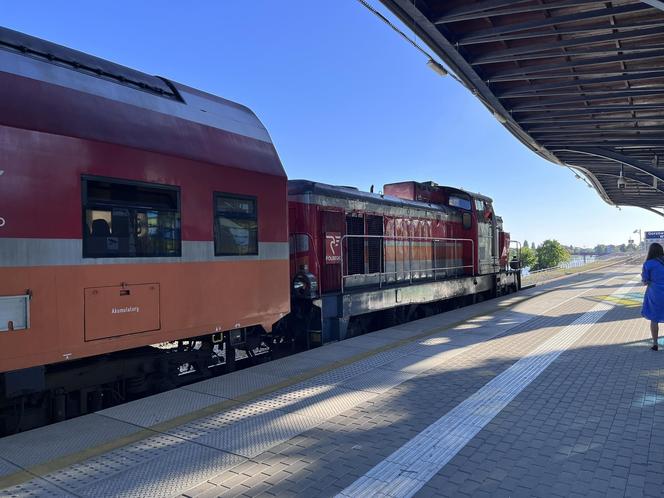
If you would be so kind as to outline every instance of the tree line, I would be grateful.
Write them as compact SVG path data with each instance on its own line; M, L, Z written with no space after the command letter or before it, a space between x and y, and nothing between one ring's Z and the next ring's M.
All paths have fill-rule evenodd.
M584 255L590 254L599 255L611 254L617 252L628 252L635 251L638 249L637 245L632 242L628 244L599 244L591 248L584 248L573 246L567 246L571 254Z
M548 268L555 267L570 260L571 255L602 255L611 254L617 252L628 252L635 251L639 248L633 243L628 244L612 245L599 244L592 248L582 248L574 246L565 246L554 239L545 241L537 247L534 242L524 241L521 252L522 267L528 268L532 271Z
M521 259L523 267L528 268L532 271L555 267L570 260L571 255L567 248L555 239L548 239L536 247L534 242L529 245L528 241L524 241L521 251Z

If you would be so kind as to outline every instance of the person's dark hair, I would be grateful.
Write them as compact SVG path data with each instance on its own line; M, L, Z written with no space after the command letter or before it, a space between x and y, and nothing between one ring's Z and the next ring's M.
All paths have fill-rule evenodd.
M647 255L646 260L649 260L657 258L661 258L664 254L664 248L658 243L652 243L649 248Z

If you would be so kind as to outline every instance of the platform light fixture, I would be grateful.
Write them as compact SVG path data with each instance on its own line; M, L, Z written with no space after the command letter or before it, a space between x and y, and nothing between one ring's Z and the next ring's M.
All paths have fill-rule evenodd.
M640 229L635 229L633 232L633 234L637 234L638 232L639 238L639 246L641 245L642 241L642 230Z
M494 110L492 113L494 117L498 122L502 124L506 124L507 123L507 119L503 116Z
M418 44L416 40L412 39L405 33L390 21L390 20L369 4L367 0L356 0L364 7L377 17L417 50L427 57L426 65L439 75L442 76L446 76L451 73L440 63L435 60L430 52ZM451 76L465 86L467 86L453 74Z
M447 70L439 63L431 58L426 63L428 67L434 71L434 72L443 77L448 75L449 74Z
M624 176L623 166L621 164L620 173L620 174L617 181L617 185L618 189L623 190L626 188L626 182Z
M476 89L468 84L454 73L454 67L452 73L439 62L435 60L433 55L427 50L418 44L416 40L412 39L375 8L369 4L368 0L356 0L363 6L388 26L406 41L421 53L427 57L426 65L437 74L442 77L449 76L471 92L476 97L487 107L497 121L504 125L508 123L508 118L496 111L492 106ZM535 143L534 147L536 151L541 153L545 150Z

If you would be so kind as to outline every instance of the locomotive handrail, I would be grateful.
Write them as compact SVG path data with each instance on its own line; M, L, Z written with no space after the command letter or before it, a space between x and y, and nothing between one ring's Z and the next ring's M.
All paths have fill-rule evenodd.
M507 269L517 270L517 267L511 267L511 263L512 261L511 256L512 246L516 246L515 252L515 256L519 262L519 266L518 270L521 271L521 267L520 266L522 262L522 246L521 241L511 240L508 246L508 252L507 259L508 257L507 265Z
M380 235L349 235L347 234L342 236L340 241L341 247L340 269L341 275L341 291L343 294L346 279L353 277L360 274L353 274L349 275L345 274L344 256L346 239L358 238L367 239L376 239L400 241L408 241L408 270L397 270L395 264L395 271L383 272L362 273L363 276L378 276L378 285L381 289L383 282L383 276L394 275L396 281L396 277L399 273L408 274L408 282L412 285L414 272L433 272L433 277L436 281L436 271L453 270L471 268L473 277L475 274L475 245L473 239L461 238L416 237ZM471 248L471 264L448 267L434 267L413 269L413 259L412 242L470 242ZM384 246L379 252L380 258L379 268L383 269Z

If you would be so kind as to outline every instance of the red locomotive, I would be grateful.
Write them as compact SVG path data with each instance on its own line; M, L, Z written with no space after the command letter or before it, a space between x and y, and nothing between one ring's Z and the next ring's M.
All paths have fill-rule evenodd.
M385 185L382 194L362 192L350 187L338 187L307 181L289 181L289 230L291 241L291 273L294 289L294 314L302 318L306 329L321 331L321 341L339 340L365 330L378 319L381 326L395 320L406 320L436 311L439 303L454 299L487 297L518 290L520 283L520 273L508 268L509 234L503 231L502 219L494 214L491 198L432 183L405 182Z
M95 410L153 389L170 387L211 375L212 368L221 364L231 370L236 347L251 353L260 345L303 338L320 342L339 340L368 327L379 316L400 314L402 319L430 312L437 302L517 290L519 274L507 268L508 238L487 197L450 188L412 182L387 185L382 195L302 181L289 182L266 129L248 108L162 78L148 75L26 35L0 28L0 283L0 434L20 430ZM177 347L157 348L158 343L174 343Z

